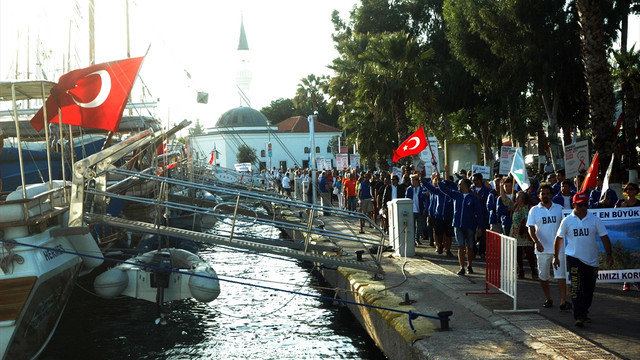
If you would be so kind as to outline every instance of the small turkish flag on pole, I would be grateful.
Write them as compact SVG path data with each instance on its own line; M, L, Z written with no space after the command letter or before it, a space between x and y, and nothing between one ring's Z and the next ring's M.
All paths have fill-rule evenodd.
M395 150L393 152L393 162L396 162L400 159L407 156L418 154L427 147L427 141L425 135L424 130L421 125L418 129Z
M144 57L139 57L93 65L83 69L74 70L60 77L58 84L51 89L51 95L46 101L48 122L60 123L59 108L63 123L82 127L117 131L127 99ZM39 132L44 126L43 108L31 119L31 125Z
M215 155L215 151L212 151L211 153L211 157L209 161L209 164L213 164L214 163Z

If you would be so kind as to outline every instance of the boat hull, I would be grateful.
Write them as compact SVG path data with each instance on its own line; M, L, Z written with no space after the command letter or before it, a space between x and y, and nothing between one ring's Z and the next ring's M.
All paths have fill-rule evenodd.
M59 249L74 252L73 248L65 237L51 237L49 229L42 233L23 238L15 239L19 243L28 243L37 245L44 248L37 248L25 246L17 246L11 251L25 260L21 263L13 262L6 273L0 273L0 283L4 284L0 292L5 293L4 298L11 298L11 294L22 292L26 298L23 304L15 303L15 309L20 314L16 317L4 313L0 322L0 347L3 351L2 359L31 359L36 357L44 350L55 330L69 299L82 264L81 258L77 255L55 251L50 248ZM15 284L23 289L9 289L10 284ZM32 284L31 288L25 287L27 283Z

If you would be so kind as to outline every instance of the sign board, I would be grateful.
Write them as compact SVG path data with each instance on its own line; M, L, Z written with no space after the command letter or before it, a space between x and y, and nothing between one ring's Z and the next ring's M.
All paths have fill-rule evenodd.
M247 172L251 172L252 170L252 168L251 163L237 163L239 164L234 164L234 167L236 171Z
M588 150L588 141L584 140L571 144L565 146L565 173L567 178L572 178L581 173L586 173L588 170L591 163Z
M336 166L337 170L344 170L348 169L348 155L346 154L336 154Z
M490 167L486 166L477 165L473 165L472 168L472 174L480 173L482 176L484 180L491 180Z
M350 154L350 164L351 168L355 169L359 169L361 167L360 158L360 154Z
M510 172L516 150L516 147L508 146L502 146L501 149L500 160L500 164L498 173L502 175L508 175Z
M452 140L454 141L445 141L445 163L449 165L451 170L451 166L456 161L458 161L458 166L455 172L459 172L459 170L470 170L473 164L477 164L481 162L481 143L478 141L469 141L471 140L458 141Z

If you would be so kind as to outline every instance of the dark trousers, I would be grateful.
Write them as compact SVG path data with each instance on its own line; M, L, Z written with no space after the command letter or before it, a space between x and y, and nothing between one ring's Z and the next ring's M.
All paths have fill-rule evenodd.
M571 283L571 295L573 307L573 315L575 319L585 318L588 314L588 310L591 306L597 278L598 268L587 265L578 259L570 256L566 256L567 269Z

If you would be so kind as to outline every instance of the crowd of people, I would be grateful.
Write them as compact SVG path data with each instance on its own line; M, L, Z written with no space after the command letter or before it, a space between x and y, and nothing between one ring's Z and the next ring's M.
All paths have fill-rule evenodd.
M386 232L389 227L387 202L399 198L413 199L414 230L416 246L428 241L438 254L454 257L451 246L453 236L457 244L457 256L460 267L458 275L473 274L473 261L476 256L484 259L486 248L486 231L490 230L513 237L517 242L517 272L519 280L526 278L524 259L528 262L531 278L539 280L545 297L544 308L553 307L549 281L552 273L558 284L561 310L573 310L576 325L581 327L590 321L587 315L595 286L598 263L596 239L600 237L606 252L606 262L612 266L611 246L606 230L599 218L589 213L587 208L640 207L637 183L629 182L623 188L622 198L610 188L602 196L603 178L598 177L596 187L582 192L577 189L584 180L583 175L567 180L564 169L531 177L531 184L525 191L509 176L496 175L492 180L484 179L482 174L463 170L444 179L437 172L429 177L408 165L401 168L401 174L370 170L365 172L328 170L319 171L315 183L310 177L311 172L305 169L273 170L267 174L279 191L292 197L292 181L308 182L306 201L311 202L312 186L316 186L319 200L324 209L335 207L346 210L362 212ZM623 290L640 289L640 283L624 283ZM562 215L562 209L574 209L565 220ZM297 187L293 196L299 199L304 198ZM365 233L364 222L360 221L360 233ZM571 281L571 292L568 291L567 276ZM330 211L324 211L324 215L330 215ZM572 302L566 301L569 294Z

